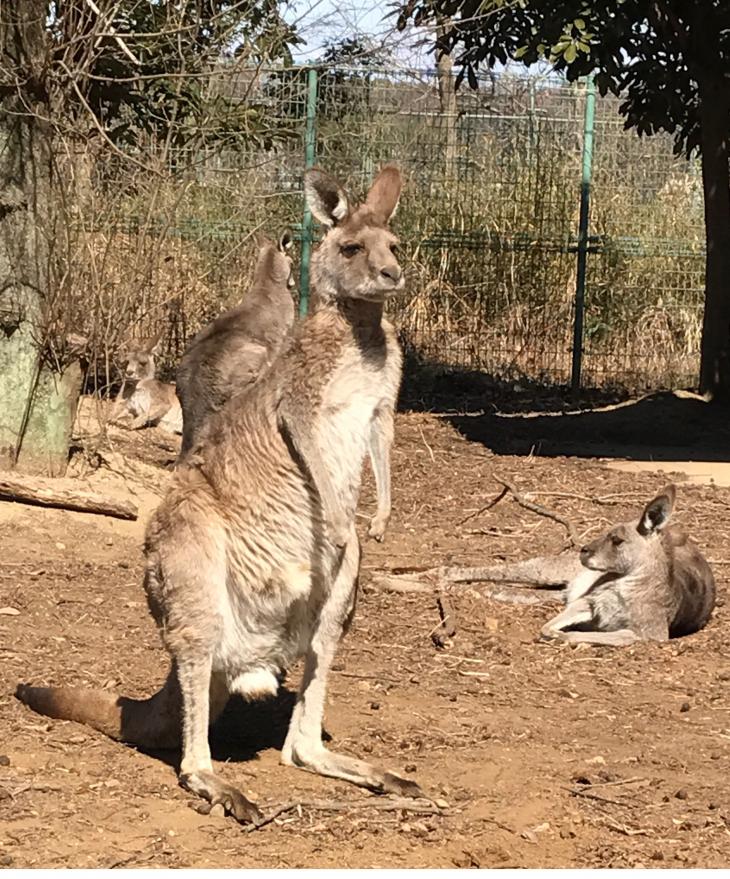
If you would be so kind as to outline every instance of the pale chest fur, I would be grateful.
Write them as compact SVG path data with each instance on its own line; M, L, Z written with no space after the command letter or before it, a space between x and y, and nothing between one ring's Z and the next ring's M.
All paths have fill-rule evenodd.
M391 328L387 324L380 344L367 349L355 344L345 346L329 380L323 390L316 421L318 444L325 454L333 481L340 489L346 508L352 511L357 503L363 465L370 441L373 420L377 412L384 408L394 408L401 377L402 355Z

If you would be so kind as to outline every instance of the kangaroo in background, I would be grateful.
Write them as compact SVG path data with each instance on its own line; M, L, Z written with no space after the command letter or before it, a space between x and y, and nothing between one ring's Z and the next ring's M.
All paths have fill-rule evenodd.
M564 609L542 628L542 637L570 642L623 646L639 641L654 640L661 641L699 631L707 624L715 605L716 589L713 574L706 560L685 532L668 524L676 499L676 486L669 484L647 504L638 520L616 525L581 549L579 557L536 558L502 566L479 568L446 569L440 573L450 582L467 582L481 579L538 586L566 585Z
M291 235L286 231L276 244L267 240L262 243L254 272L253 284L241 304L221 315L201 330L187 346L177 370L176 389L183 415L183 431L180 460L188 453L198 439L210 415L221 408L230 397L252 385L273 362L294 322L294 304L291 293L294 283L290 252L292 245Z
M393 410L401 377L402 357L393 327L383 319L383 303L403 289L404 277L396 255L398 240L388 227L403 185L397 168L387 165L379 172L363 204L353 204L336 180L317 168L305 172L305 194L312 213L327 229L311 263L320 307L300 323L273 368L244 395L234 396L212 419L211 430L174 472L169 491L147 529L145 588L150 608L173 662L163 689L147 700L135 700L98 690L18 686L17 697L41 714L85 722L113 737L152 748L182 746L180 782L187 789L215 804L220 803L239 820L260 821L260 812L241 792L213 773L207 727L221 713L231 692L252 699L276 694L281 673L299 657L305 656L303 678L280 759L287 764L376 790L419 797L419 785L362 760L327 750L321 739L327 677L339 641L354 612L361 553L354 522L364 458L370 444L378 462L387 451Z
M128 347L126 368L122 386L116 400L112 420L134 430L141 429L148 425L158 425L169 432L181 434L182 430L182 413L173 385L155 379L156 366L155 359L160 350L161 337L154 337L136 343ZM131 422L127 423L123 420L126 416L132 418Z

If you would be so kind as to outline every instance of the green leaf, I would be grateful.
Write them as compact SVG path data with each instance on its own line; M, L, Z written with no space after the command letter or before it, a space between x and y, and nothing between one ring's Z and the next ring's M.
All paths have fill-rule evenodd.
M528 51L528 46L522 46L517 49L514 53L514 59L519 59L526 55Z
M579 18L574 20L573 24L575 28L581 32L585 30L585 22L583 19Z
M571 44L566 47L563 53L563 56L567 64L571 64L576 58L577 54L577 50L575 45L571 43Z

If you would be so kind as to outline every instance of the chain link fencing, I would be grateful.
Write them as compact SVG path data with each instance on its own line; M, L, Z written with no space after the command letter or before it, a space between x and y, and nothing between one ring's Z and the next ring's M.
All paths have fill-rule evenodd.
M381 163L397 161L407 182L393 226L404 242L408 292L389 308L406 344L425 361L449 369L480 370L500 379L558 385L570 384L573 355L581 183L585 157L586 84L570 85L553 76L485 76L477 93L463 88L455 96L449 71L387 71L350 68L215 71L207 83L208 99L236 114L237 136L226 139L225 112L216 118L221 135L180 147L148 137L123 158L102 147L75 149L69 178L74 212L66 257L69 282L64 307L95 341L101 363L107 363L129 338L164 332L167 364L170 375L188 339L207 321L245 295L260 233L273 237L289 226L302 242L301 286L307 291L308 244L318 236L302 206L302 171L312 160L340 178L354 194L363 194ZM697 384L703 295L704 240L701 178L697 164L674 158L669 137L640 138L624 130L615 99L598 97L596 104L585 278L581 382L586 387L644 390Z

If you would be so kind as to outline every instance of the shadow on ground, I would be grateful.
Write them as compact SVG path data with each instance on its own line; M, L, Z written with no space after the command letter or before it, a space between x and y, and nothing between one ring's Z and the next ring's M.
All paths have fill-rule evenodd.
M691 461L730 462L730 408L708 403L698 395L685 391L663 391L631 398L625 390L583 390L578 400L572 399L569 388L542 384L526 380L504 381L479 372L445 368L436 364L421 363L407 360L400 405L404 410L441 413L468 440L480 443L498 454L622 458L646 461Z
M620 458L657 461L730 461L730 410L710 404L699 398L662 392L631 401L593 409L555 413L530 413L510 414L494 412L477 415L456 415L449 417L452 423L468 440L481 443L496 453L510 455L524 455Z

